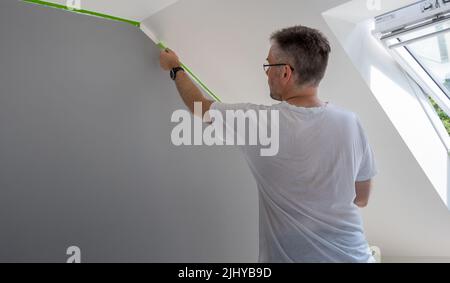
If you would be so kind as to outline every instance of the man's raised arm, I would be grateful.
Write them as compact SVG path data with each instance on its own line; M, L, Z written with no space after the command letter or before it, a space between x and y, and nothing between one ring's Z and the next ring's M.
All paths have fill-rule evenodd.
M178 71L176 74L175 82L179 93L185 104L193 114L200 114L198 113L194 113L194 103L198 102L202 102L202 110L201 117L204 117L204 114L209 110L211 106L214 102L206 98L202 93L198 87L194 84L185 71ZM168 71L172 70L181 66L179 59L175 52L169 49L160 52L160 62L161 66L164 70Z

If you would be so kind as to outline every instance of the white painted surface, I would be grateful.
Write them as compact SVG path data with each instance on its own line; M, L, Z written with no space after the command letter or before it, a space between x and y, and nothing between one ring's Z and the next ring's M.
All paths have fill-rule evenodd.
M158 38L150 28L143 24L141 24L140 29L156 44L160 43Z

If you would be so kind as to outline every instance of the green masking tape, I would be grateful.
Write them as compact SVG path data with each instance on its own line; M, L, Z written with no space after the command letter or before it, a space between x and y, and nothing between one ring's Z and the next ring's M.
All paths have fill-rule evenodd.
M221 99L212 92L199 78L195 75L191 69L182 63L181 62L181 66L192 78L193 79L206 91L208 95L216 101L221 103ZM164 42L159 42L157 46L162 50L164 50L168 48Z
M134 26L140 27L140 23L135 21L130 20L112 16L104 14L86 10L80 9L72 9L67 6L62 5L40 0L22 0L25 2L41 5L58 9L64 10L81 14L89 15L115 21L124 22L130 24Z
M214 99L218 102L221 102L221 99L217 96L201 81L187 66L182 63L181 66L182 64L183 69L185 69L198 84Z
M25 2L41 5L49 7L68 11L87 15L94 16L110 20L122 22L130 24L137 27L140 27L140 23L135 21L125 19L108 15L86 10L80 9L72 9L67 6L62 5L40 0L22 0ZM182 64L183 69L191 76L193 80L203 88L207 93L210 96L218 102L221 102L221 99L214 94L192 71L191 69L186 66L187 65ZM163 50L167 49L167 46L162 42L157 44L159 48Z

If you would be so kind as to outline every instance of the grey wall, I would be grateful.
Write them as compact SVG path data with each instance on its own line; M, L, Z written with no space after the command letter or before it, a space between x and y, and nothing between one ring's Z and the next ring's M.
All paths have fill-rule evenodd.
M170 143L170 133L175 124L169 123L172 112L183 107L172 83L158 67L158 51L139 29L128 25L31 5L14 0L1 0L0 5L0 262L40 261L65 262L67 246L80 246L84 262L146 262L232 261L249 262L257 260L257 198L255 184L241 156L233 148L184 147L178 148Z

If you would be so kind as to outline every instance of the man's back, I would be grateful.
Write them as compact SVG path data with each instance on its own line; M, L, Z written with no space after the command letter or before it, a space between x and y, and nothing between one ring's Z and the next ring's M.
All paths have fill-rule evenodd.
M331 104L317 108L308 108L298 107L284 102L271 107L248 104L232 105L215 103L211 108L225 113L225 110L279 110L279 153L272 157L263 157L256 147L243 147L243 151L258 185L260 209L260 262L373 262L364 233L358 207L354 204L355 196L355 181L369 181L376 173L373 155L364 132L356 115Z

